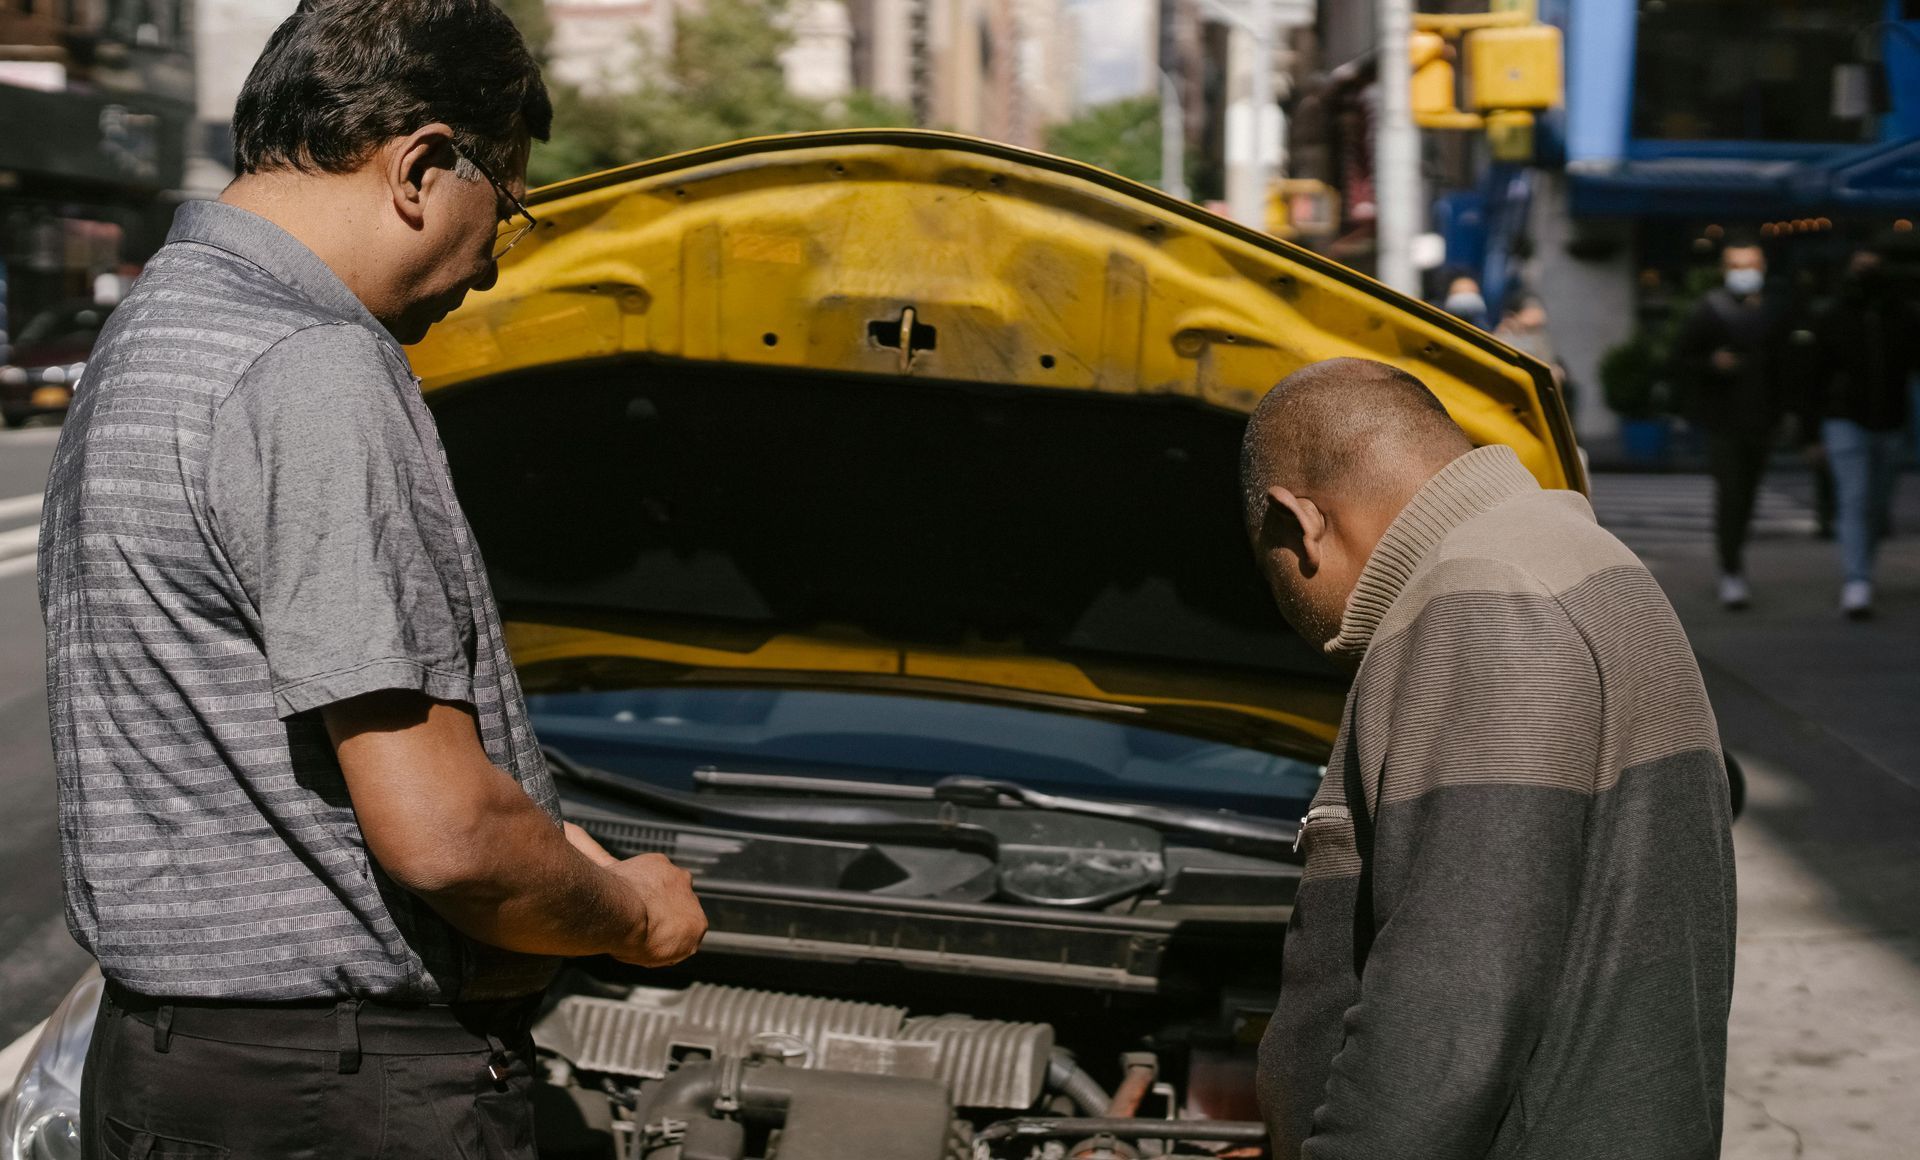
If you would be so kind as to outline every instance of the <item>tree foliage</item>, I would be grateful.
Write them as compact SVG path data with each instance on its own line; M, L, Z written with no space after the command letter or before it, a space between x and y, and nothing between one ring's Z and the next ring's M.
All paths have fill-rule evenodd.
M785 0L707 0L702 6L677 11L672 48L663 54L642 45L649 72L634 84L601 86L588 90L549 80L555 104L553 140L535 148L530 166L529 184L541 184L636 161L736 139L784 132L864 125L911 124L911 113L862 93L832 105L790 93L780 57L792 40L783 20Z
M1151 94L1119 99L1087 108L1073 119L1052 127L1047 134L1048 149L1056 154L1083 161L1143 183L1158 184L1161 164L1161 129L1159 100Z

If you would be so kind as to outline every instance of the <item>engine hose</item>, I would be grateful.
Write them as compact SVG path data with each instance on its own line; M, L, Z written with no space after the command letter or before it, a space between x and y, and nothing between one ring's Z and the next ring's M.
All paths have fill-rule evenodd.
M713 1104L720 1094L720 1070L709 1063L684 1065L663 1079L643 1088L636 1103L632 1118L643 1130L649 1125L668 1117L684 1119L711 1114Z
M1111 1102L1103 1112L1105 1118L1127 1119L1137 1116L1141 1104L1150 1091L1157 1076L1157 1060L1153 1054L1141 1052L1123 1055L1124 1076L1121 1083L1115 1090Z
M1103 1114L1111 1104L1111 1097L1092 1076L1079 1066L1070 1052L1062 1048L1055 1048L1050 1059L1047 1072L1047 1086L1052 1090L1065 1095L1086 1115L1095 1116Z

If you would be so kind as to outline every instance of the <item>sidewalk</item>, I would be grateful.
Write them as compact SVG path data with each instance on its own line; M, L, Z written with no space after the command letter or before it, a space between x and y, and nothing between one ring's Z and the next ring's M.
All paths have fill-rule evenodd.
M1741 905L1724 1156L1732 1160L1798 1157L1871 1160L1912 1154L1920 1132L1920 882L1920 477L1907 476L1894 539L1882 551L1878 619L1864 624L1845 623L1836 612L1838 569L1836 547L1805 535L1807 478L1782 474L1770 482L1776 519L1750 552L1754 608L1728 614L1714 600L1715 571L1704 528L1697 540L1677 528L1621 528L1665 585L1695 644L1728 748L1743 762L1750 783L1747 810L1734 829ZM1631 481L1600 475L1594 491L1604 519L1622 492ZM1705 484L1696 478L1666 477L1699 493Z

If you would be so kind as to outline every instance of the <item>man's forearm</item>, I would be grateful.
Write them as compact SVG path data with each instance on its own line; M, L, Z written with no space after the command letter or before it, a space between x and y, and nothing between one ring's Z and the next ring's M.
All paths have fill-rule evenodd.
M370 854L394 882L423 899L465 935L504 949L561 956L630 952L647 936L648 900L638 886L575 848L558 824L509 775L493 765L480 745L471 715L464 707L398 691L370 695L327 708L325 715Z
M615 952L642 941L648 916L625 883L579 851L563 837L561 829L502 773L495 773L505 785L470 828L456 839L465 849L454 851L448 865L458 868L439 879L408 886L459 931L479 941L513 951L569 957Z

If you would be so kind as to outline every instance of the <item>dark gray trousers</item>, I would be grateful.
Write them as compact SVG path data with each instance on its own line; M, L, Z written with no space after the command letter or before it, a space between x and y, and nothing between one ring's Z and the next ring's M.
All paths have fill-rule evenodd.
M1757 498L1767 466L1771 445L1769 438L1742 433L1713 432L1708 435L1708 458L1715 491L1715 531L1718 562L1723 574L1740 574L1744 572L1744 555Z
M455 1020L446 1007L409 1009L338 1004L250 1012L242 1007L162 1006L110 988L103 1000L82 1078L82 1145L83 1160L293 1160L415 1158L441 1160L534 1160L530 1011L505 1018Z

